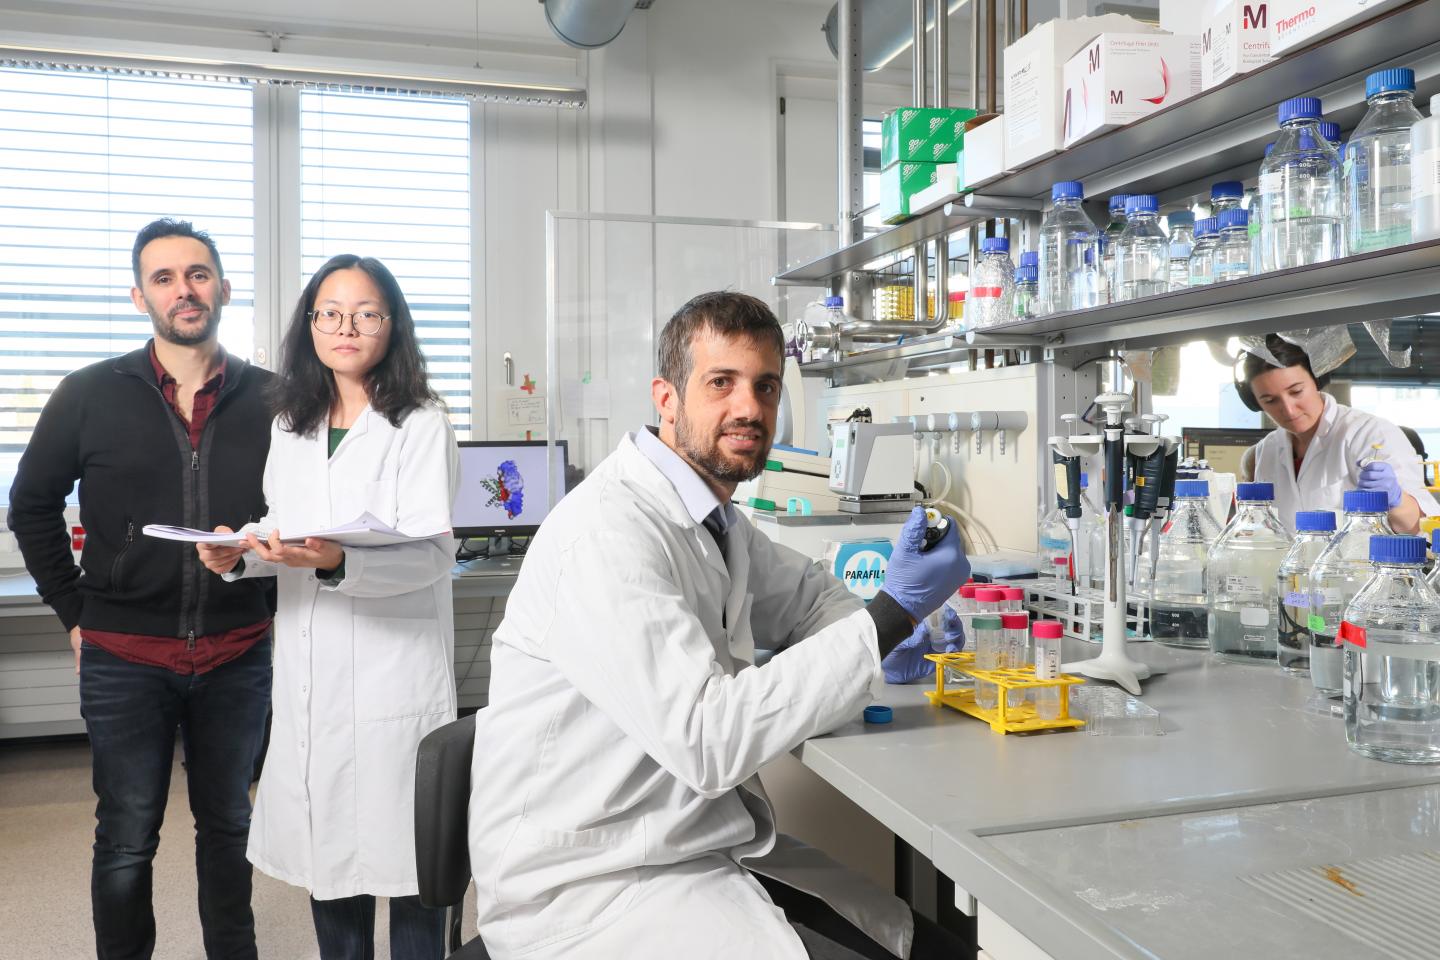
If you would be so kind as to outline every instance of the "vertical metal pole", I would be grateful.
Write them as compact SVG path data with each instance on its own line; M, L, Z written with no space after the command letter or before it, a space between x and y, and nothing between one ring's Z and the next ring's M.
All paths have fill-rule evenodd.
M1028 8L1028 0L1019 0L1018 30L1016 35L1017 39L1026 35L1030 26Z
M996 19L997 5L996 0L986 0L986 103L987 107L986 112L993 113L997 111L998 101L996 87L996 57L997 29Z
M948 34L949 0L932 0L935 10L933 59L934 63L933 105L938 108L948 107L949 43ZM937 320L949 320L948 295L949 235L943 232L935 241L935 308L933 316Z
M1003 0L1004 29L1003 32L1003 43L1004 47L1008 47L1014 40L1013 26L1014 24L1014 12L1013 8L1014 0Z
M838 207L837 222L839 247L847 247L860 239L861 225L857 212L863 208L863 72L861 60L861 0L840 0L838 7L839 40L838 105ZM852 316L868 316L868 309L861 310L856 297L857 286L852 273L846 272L840 281L838 293L845 298L845 311Z
M912 85L912 105L918 107L926 107L926 81L927 77L926 46L926 29L927 25L926 0L913 0Z
M981 110L980 87L980 62L982 13L980 7L980 0L969 0L968 5L971 23L970 66L970 99L972 107L977 112Z

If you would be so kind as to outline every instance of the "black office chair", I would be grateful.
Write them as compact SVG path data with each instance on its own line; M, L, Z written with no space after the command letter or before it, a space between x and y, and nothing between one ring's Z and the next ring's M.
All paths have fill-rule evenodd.
M479 937L462 946L463 903L471 878L468 850L468 812L471 766L475 734L475 716L469 715L430 732L418 747L415 783L415 841L420 901L428 907L445 907L448 954L454 960L488 960L488 953Z

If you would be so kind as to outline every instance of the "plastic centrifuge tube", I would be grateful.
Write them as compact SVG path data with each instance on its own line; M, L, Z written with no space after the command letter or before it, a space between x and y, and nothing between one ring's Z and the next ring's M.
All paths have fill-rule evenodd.
M1058 678L1060 673L1062 625L1057 621L1041 621L1033 625L1035 674L1037 680L1053 680ZM1033 696L1037 718L1044 720L1054 720L1060 716L1061 698L1066 691L1060 686L1035 687Z
M994 670L998 668L1003 639L1002 634L1002 623L1000 617L991 615L982 615L973 619L972 626L975 638L975 649L976 653L975 666L976 670ZM977 678L975 685L975 697L977 706L982 709L991 710L996 709L998 702L998 689L994 683Z
M1004 651L1001 667L1008 669L1021 669L1029 663L1028 648L1029 618L1027 614L1019 613L1004 613L1001 618L1004 641ZM1022 706L1026 700L1026 689L1014 689L1007 692L1007 702L1010 709Z
M975 592L976 609L978 613L999 615L1003 610L1004 593L1000 588L988 587L981 587Z
M967 583L958 590L959 601L958 612L962 614L973 614L978 612L975 599L977 587L974 583Z
M1025 593L1022 588L1014 587L1002 588L1003 598L1002 610L1006 612L1020 613L1024 612L1024 603Z

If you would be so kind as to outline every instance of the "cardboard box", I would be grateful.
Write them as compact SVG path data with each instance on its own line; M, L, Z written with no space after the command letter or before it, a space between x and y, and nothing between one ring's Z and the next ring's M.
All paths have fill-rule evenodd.
M1067 147L1099 133L1125 125L1200 93L1200 40L1195 36L1108 33L1098 36L1064 65L1063 145Z
M931 186L917 193L911 198L910 205L912 215L927 211L945 202L949 202L962 192L959 177L961 163L958 161L954 163L942 163L937 165L936 182ZM959 156L963 159L964 151Z
M984 123L970 128L966 134L966 148L963 154L959 182L966 190L995 179L1011 171L1006 163L1006 115L1000 114Z
M1231 1L1222 6L1219 12L1209 18L1201 35L1201 90L1208 90L1236 75L1250 71L1270 61L1270 37L1267 22L1267 3Z
M881 168L897 162L912 161L937 163L944 162L955 162L963 145L964 123L978 114L974 110L958 108L935 108L901 107L885 115L882 120Z
M1267 0L1271 54L1276 57L1400 5L1405 0Z
M1003 51L1004 101L1007 120L1004 152L1005 162L1010 169L1017 169L1029 162L1054 154L1062 148L1062 104L1064 92L1063 68L1066 61L1095 37L1105 32L1160 33L1159 29L1122 15L1109 14L1072 20L1051 20L1036 26Z
M912 199L918 194L938 182L938 169L940 164L915 161L894 163L881 170L880 212L883 222L891 224L902 222L912 216Z

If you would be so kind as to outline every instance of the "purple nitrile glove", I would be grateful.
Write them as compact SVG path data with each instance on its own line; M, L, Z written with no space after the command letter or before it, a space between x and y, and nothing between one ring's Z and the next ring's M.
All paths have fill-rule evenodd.
M933 675L936 663L925 658L928 653L937 652L932 645L929 626L926 621L921 621L909 637L888 654L881 663L885 681L891 684L905 684L925 679ZM964 628L961 619L950 607L946 606L942 617L943 629L943 652L954 653L962 650L965 642Z
M883 591L896 601L917 624L944 603L969 577L970 567L954 521L950 522L943 538L922 553L926 528L926 519L924 509L918 506L912 510L897 539L886 571Z
M1364 490L1376 490L1386 492L1388 507L1393 509L1399 506L1403 493L1393 468L1388 461L1373 461L1362 466L1359 477L1358 488Z

